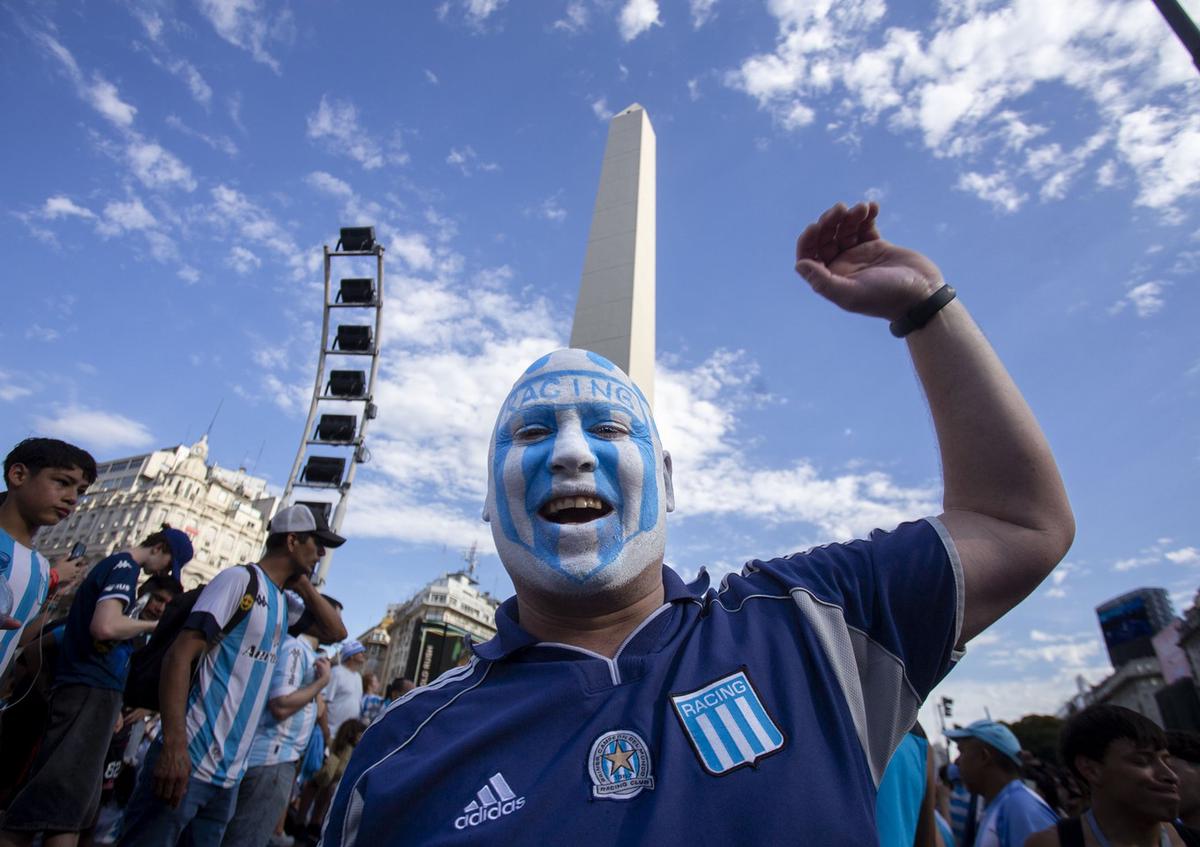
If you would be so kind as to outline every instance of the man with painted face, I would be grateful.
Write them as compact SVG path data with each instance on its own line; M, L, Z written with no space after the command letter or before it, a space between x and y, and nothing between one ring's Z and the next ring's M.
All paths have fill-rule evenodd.
M327 847L431 843L568 844L722 843L856 845L876 843L874 812L878 780L921 703L967 642L1024 598L1065 554L1074 535L1073 517L1050 450L1032 414L985 339L928 258L880 239L876 204L835 205L799 236L796 269L817 293L846 310L889 320L894 335L904 336L934 416L944 466L944 512L857 541L822 546L785 558L751 562L715 590L705 574L689 586L664 562L666 513L674 508L672 469L645 399L624 373L601 357L579 350L559 350L535 362L515 383L499 412L489 453L489 486L484 514L517 593L497 610L497 637L476 647L471 661L395 702L366 732L343 777L322 838Z

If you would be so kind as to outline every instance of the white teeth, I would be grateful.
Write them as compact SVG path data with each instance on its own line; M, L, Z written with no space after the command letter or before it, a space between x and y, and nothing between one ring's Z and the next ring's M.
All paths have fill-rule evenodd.
M603 502L596 497L584 496L576 497L560 497L549 502L545 508L545 513L550 516L565 509L586 509L603 510Z

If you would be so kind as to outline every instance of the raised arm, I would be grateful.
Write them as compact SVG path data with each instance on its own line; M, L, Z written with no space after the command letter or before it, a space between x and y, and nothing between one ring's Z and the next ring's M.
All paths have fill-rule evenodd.
M1066 492L1049 447L1029 407L962 302L956 299L944 307L923 327L906 336L908 347L931 409L940 448L944 479L943 520L961 557L966 585L962 642L978 634L1028 595L1064 556L1074 538L1074 521ZM796 269L818 293L848 311L896 321L944 285L939 269L923 255L883 241L876 226L877 203L861 203L849 209L839 202L805 230L798 240Z

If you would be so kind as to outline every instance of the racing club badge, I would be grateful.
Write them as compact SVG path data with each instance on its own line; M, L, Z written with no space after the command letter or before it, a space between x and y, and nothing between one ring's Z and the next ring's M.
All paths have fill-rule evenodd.
M654 789L649 747L637 733L626 730L614 730L600 735L592 745L588 762L590 777L593 783L593 796L602 799L627 800L636 796L646 789Z

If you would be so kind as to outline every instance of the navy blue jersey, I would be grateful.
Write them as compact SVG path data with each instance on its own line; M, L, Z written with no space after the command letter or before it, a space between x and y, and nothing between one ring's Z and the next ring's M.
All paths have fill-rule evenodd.
M127 614L133 609L136 601L136 587L141 568L127 552L109 556L92 567L76 594L71 606L63 635L54 685L81 684L96 688L123 690L128 674L130 657L135 645L134 639L122 641L101 641L94 638L90 630L92 619L98 604L113 598L122 604L122 611Z
M540 642L520 628L514 599L497 610L498 637L476 648L472 662L399 699L366 731L342 778L323 834L324 847L380 847L404 844L782 844L860 845L875 843L875 789L895 746L914 722L920 703L953 662L962 614L962 576L952 541L936 518L873 534L869 540L825 546L789 558L752 562L713 591L705 573L691 586L664 567L665 604L633 632L611 660L575 647Z

